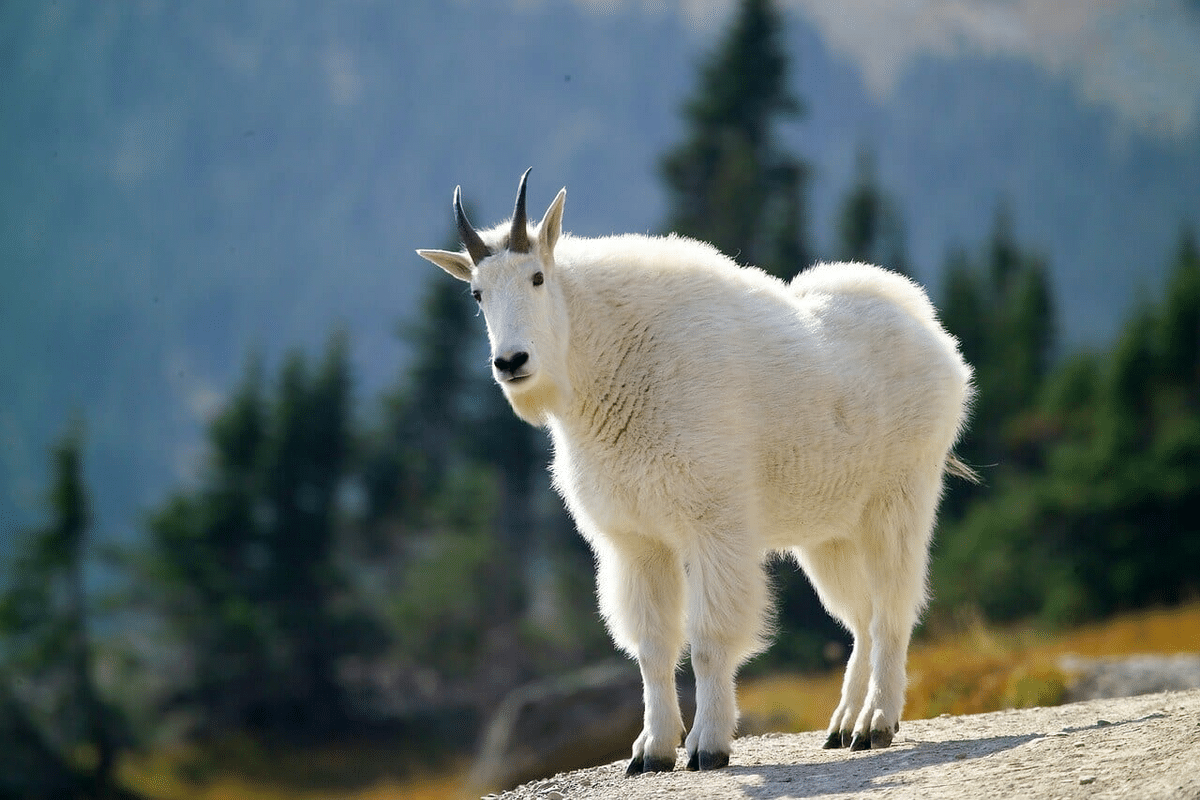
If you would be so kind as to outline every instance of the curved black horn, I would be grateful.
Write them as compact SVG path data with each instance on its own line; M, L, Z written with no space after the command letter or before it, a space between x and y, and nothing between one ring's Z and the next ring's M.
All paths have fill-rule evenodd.
M532 168L528 168L521 177L514 213L512 220L509 241L509 249L514 252L523 253L529 252L530 248L527 229L526 200L526 183L527 177Z
M457 226L460 237L474 263L477 264L492 254L490 249L485 245L468 220L462 207L461 200L461 187L456 187L454 194L454 207Z

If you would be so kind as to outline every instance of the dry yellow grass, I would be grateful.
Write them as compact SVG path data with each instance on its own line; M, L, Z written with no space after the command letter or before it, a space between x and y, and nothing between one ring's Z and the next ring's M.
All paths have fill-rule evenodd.
M1093 657L1143 653L1174 653L1200 650L1200 602L1185 607L1135 613L1068 632L1049 635L1027 625L999 630L974 623L955 633L930 637L913 645L909 657L909 686L905 716L909 719L1059 703L1069 678L1057 666L1065 653ZM403 780L387 775L388 746L368 748L338 748L274 758L269 772L287 774L284 784L261 775L248 778L247 771L211 767L202 775L188 775L185 765L194 760L194 753L178 752L153 755L123 764L120 776L127 787L153 800L381 800L401 797L411 800L459 800L469 795L461 779L465 765L444 774ZM779 674L745 681L738 690L745 734L772 731L794 732L824 729L839 697L841 672L818 675ZM376 778L354 781L344 777L365 772Z
M909 680L905 717L926 718L945 713L960 714L1061 703L1070 677L1059 668L1059 660L1066 653L1093 657L1145 653L1174 653L1200 650L1200 603L1183 607L1139 612L1051 636L1029 626L995 629L976 623L953 635L936 636L913 645L908 661ZM745 682L738 692L746 726L751 732L774 731L793 732L824 729L840 695L840 672L823 675L776 675Z
M264 750L243 742L223 744L217 751L182 748L123 760L118 777L125 787L150 800L393 800L399 796L411 800L458 800L468 795L457 775L465 774L466 764L452 766L439 773L401 779L394 768L402 743L320 748L284 752Z

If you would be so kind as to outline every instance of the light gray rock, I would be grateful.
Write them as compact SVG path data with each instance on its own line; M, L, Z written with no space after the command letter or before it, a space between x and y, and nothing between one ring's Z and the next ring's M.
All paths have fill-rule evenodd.
M1067 701L1079 701L1088 699L1126 697L1165 691L1200 689L1200 654L1179 654L1175 655L1141 655L1117 657L1091 658L1069 655L1060 659L1059 667L1072 678L1067 689Z
M920 798L924 800L1082 798L1133 798L1153 800L1195 800L1200 797L1200 690L1114 699L1100 699L1058 706L904 722L891 748L851 753L845 750L823 750L824 732L789 735L773 734L736 740L729 768L695 773L679 771L624 778L625 760L586 770L562 774L500 794L501 800L536 800L545 791L580 800L695 798L723 800L810 798Z

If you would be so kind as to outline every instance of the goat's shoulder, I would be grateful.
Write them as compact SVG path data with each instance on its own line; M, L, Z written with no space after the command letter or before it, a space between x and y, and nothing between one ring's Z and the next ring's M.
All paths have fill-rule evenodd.
M774 295L781 301L794 304L794 298L785 284L756 268L740 266L709 243L678 235L656 236L627 234L593 239L571 239L559 245L556 256L571 274L577 291L597 293L639 306L654 307L659 313L686 312L690 309L705 309L709 314L715 306L728 308L755 296Z
M617 271L626 281L639 275L660 275L667 273L725 272L737 268L735 264L711 245L701 241L674 234L659 236L640 234L625 234L594 238L575 237L565 234L556 248L556 259L576 270L598 278L611 271Z

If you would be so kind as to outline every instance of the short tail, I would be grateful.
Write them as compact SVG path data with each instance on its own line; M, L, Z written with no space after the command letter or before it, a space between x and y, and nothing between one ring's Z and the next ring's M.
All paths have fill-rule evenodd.
M982 478L976 470L963 461L955 453L950 453L947 458L945 465L945 472L968 481L975 484L982 484Z

